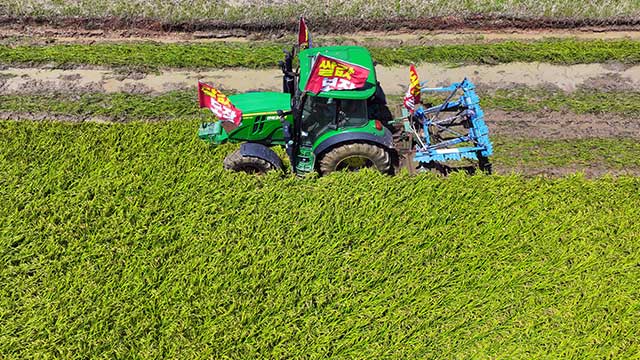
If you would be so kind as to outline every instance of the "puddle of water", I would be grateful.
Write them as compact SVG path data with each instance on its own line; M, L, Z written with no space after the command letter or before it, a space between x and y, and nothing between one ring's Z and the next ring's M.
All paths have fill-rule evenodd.
M435 64L420 64L417 69L422 82L426 80L428 86L439 86L461 81L465 77L487 88L493 89L519 85L531 87L552 86L568 92L588 84L591 79L611 77L620 80L640 89L640 66L635 66L622 71L612 70L600 64L556 65L541 63L511 63L492 66L482 65L473 65L454 68L450 68ZM408 84L408 69L380 67L377 72L379 80L383 85L385 91L394 94L400 94L404 92Z

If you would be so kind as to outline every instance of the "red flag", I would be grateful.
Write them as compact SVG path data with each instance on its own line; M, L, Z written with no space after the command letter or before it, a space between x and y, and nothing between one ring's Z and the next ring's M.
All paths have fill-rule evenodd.
M334 58L322 55L318 53L315 58L307 83L304 90L317 94L324 91L337 90L350 90L360 88L364 86L369 75L369 69Z
M305 22L304 17L301 16L299 22L298 44L301 51L308 48L311 48L311 40L309 32Z
M228 97L218 90L207 84L200 81L198 83L198 96L200 108L208 108L222 121L232 121L234 124L239 125L242 117L242 112L231 103Z
M410 77L410 84L404 97L403 102L404 105L412 114L415 110L415 105L420 102L420 97L421 91L419 78L414 64L411 64L409 69Z

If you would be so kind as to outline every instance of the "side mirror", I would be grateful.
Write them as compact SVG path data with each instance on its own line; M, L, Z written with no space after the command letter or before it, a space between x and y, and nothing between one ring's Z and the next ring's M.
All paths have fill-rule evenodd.
M277 114L281 123L284 125L282 126L289 126L289 122L286 120L285 116L290 114L293 112L289 111L277 110Z

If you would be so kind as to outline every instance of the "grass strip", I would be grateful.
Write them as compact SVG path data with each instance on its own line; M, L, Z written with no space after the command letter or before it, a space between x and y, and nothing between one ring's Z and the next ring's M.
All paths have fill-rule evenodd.
M638 305L640 178L586 180L581 177L550 179L455 174L445 179L427 175L390 177L367 171L300 180L275 174L260 177L223 171L220 163L230 147L209 148L194 136L195 121L119 125L0 122L0 262L0 353L20 357L70 357L80 353L87 357L252 358L273 357L456 358L473 353L480 357L631 357L640 352Z
M504 136L492 136L495 153L491 161L502 167L518 167L531 168L574 167L578 169L592 166L620 170L627 168L634 169L640 169L640 145L636 140L630 139L600 138L576 139L533 139L511 138Z
M143 43L128 43L126 44L98 44L86 45L76 44L41 46L0 46L0 63L29 65L52 64L57 67L70 67L84 65L123 67L131 67L150 70L166 67L175 68L224 68L228 67L273 68L282 57L283 44L263 43L165 44ZM534 42L519 42L513 41L491 44L474 44L392 47L388 48L374 47L370 49L374 59L383 65L392 65L427 62L462 64L491 64L515 62L543 62L559 64L597 63L611 61L633 64L640 62L640 42L629 40L604 41L603 40L548 39Z
M201 44L170 44L136 43L129 44L56 45L50 46L0 46L0 62L8 64L36 64L51 63L58 67L69 67L83 65L92 65L137 68L141 70L151 70L163 67L182 68L217 68L236 67L259 68L276 67L277 63L282 57L282 45L264 43L256 44L231 43Z
M625 18L637 18L640 14L637 3L633 0L594 0L586 2L577 0L554 1L550 0L485 0L458 2L443 0L432 0L427 5L421 0L411 0L399 2L361 0L353 0L348 3L337 0L317 1L309 0L274 2L249 1L243 2L230 1L182 0L171 1L129 0L113 0L100 2L78 1L34 0L27 2L20 0L4 0L0 13L16 16L32 16L49 18L70 17L111 18L136 19L141 17L151 20L161 20L175 22L192 21L221 20L240 25L248 23L265 26L275 24L279 25L292 22L301 14L305 14L310 21L312 30L323 26L325 21L344 22L343 26L354 25L372 20L387 20L391 23L398 20L419 19L428 16L453 17L487 15L500 15L508 19L512 18L527 19L540 16L566 22L568 18L598 20L620 17Z
M105 94L99 93L89 93L78 95L57 94L21 95L0 95L0 111L60 115L68 115L82 117L102 117L119 121L132 120L148 120L169 119L186 116L194 116L198 114L195 90L182 90L169 92L159 95L116 93ZM517 88L480 94L483 108L511 111L534 112L545 110L564 111L580 114L610 114L631 117L640 116L640 92L602 92L587 90L581 90L570 93L528 88ZM401 96L389 96L389 103L401 103Z

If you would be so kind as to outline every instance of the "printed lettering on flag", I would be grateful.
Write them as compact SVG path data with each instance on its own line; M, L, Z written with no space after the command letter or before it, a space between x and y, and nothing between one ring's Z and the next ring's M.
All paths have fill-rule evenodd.
M228 97L218 90L207 84L200 81L198 83L198 95L200 108L208 108L222 121L232 121L234 124L239 125L242 117L242 112L232 104Z
M299 22L298 44L301 51L302 50L312 47L311 42L311 37L308 30L304 17L301 16Z
M416 68L414 64L411 64L409 69L410 77L410 84L404 96L403 101L404 106L408 109L410 113L414 113L416 104L419 103L421 91L420 90L420 83Z
M333 90L351 90L361 88L366 84L366 80L369 75L369 70L361 66L323 55L317 54L313 63L307 83L304 90L316 94Z

